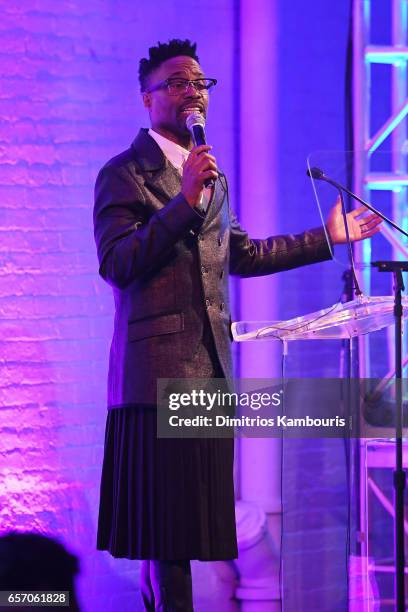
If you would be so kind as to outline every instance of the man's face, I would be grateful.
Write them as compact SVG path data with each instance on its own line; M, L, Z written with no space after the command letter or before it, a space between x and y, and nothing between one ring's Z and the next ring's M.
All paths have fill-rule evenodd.
M194 110L198 110L206 117L208 105L208 91L200 92L190 86L184 94L170 96L166 87L143 95L144 106L149 110L152 128L167 137L172 136L184 142L189 139L189 133L185 124L187 116ZM186 56L179 56L165 60L149 77L148 88L169 78L181 78L191 80L204 77L201 67L193 58Z

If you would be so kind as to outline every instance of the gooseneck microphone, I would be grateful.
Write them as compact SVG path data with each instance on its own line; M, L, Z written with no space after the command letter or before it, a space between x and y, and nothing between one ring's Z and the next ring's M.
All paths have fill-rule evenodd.
M346 236L346 241L348 252L351 272L354 283L354 289L357 296L363 295L358 282L355 266L353 251L349 233L347 218L347 212L342 190L342 186L338 184L325 175L323 171L315 166L307 170L307 175L316 180L322 180L327 182L337 188L338 190L341 201L342 214Z
M339 183L325 174L320 168L316 167L312 167L306 171L308 176L316 180L321 180L326 182L332 185L337 188L340 192L344 192L359 202L364 205L370 210L376 214L395 229L402 234L408 238L408 233L381 212L375 208L369 203L362 199L343 185Z
M307 174L308 176L317 180L325 180L326 178L324 172L320 169L316 167L313 167L307 170Z
M189 131L194 142L195 146L206 145L205 126L205 118L201 113L195 112L187 116L186 122L186 126ZM208 178L204 183L205 187L214 187L214 179Z
M376 214L395 229L404 235L408 237L408 233L390 219L367 202L362 199L343 185L328 176L319 167L312 167L307 170L307 175L315 180L322 180L332 185L338 190L341 200L342 210L349 254L350 265L355 285L355 291L357 295L361 295L362 293L358 283L354 262L353 252L348 230L347 218L347 212L344 200L343 193L344 192L365 206L370 210Z

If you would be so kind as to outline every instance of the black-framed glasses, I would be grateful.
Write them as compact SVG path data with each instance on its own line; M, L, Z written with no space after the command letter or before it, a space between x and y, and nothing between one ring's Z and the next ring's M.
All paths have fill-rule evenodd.
M217 80L210 78L202 78L191 80L180 78L169 78L145 90L145 93L150 93L157 90L167 88L169 95L182 95L187 93L189 87L192 86L200 93L206 93L217 84Z

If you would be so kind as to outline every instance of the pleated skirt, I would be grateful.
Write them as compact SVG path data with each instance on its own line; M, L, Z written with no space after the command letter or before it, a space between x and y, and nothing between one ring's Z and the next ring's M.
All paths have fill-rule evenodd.
M234 559L238 557L235 520L235 509L233 475L234 443L233 438L157 438L156 405L145 405L110 410L107 414L104 455L101 480L97 543L97 549L109 551L112 556L133 559L177 560L196 559L207 561ZM207 331L191 368L191 378L200 368L205 375L218 377L220 369L211 339ZM201 368L207 362L207 371Z

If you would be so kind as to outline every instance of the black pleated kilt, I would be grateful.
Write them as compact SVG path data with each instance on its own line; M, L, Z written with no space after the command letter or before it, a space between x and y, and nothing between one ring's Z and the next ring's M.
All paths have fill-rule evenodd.
M107 550L116 558L168 560L197 559L205 561L234 559L238 557L236 534L233 474L234 440L230 438L182 439L157 438L156 406L136 406L110 410L107 415L104 457L101 482L97 545L98 550ZM203 364L208 354L213 358L211 345L207 351L204 343L197 356L197 362Z
M219 560L237 558L233 479L234 439L156 439L156 409L152 406L136 408L116 409L108 412L106 431L105 452L102 472L97 547L101 550L107 550L115 557L126 557L130 559L157 559L161 560L180 559Z

